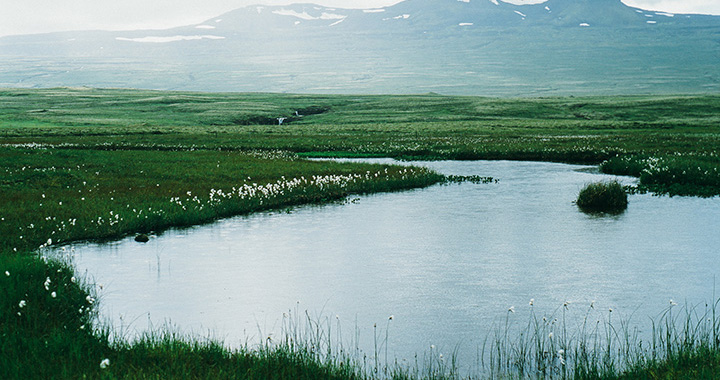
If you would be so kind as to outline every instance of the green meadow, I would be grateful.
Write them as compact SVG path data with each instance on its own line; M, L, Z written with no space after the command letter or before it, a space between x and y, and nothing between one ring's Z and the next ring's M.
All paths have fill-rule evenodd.
M171 92L141 90L56 88L58 89L0 89L0 373L9 378L329 378L333 379L394 378L459 378L453 363L428 361L408 368L397 365L370 365L329 344L327 335L318 333L319 322L298 323L282 341L229 350L220 343L165 331L152 332L136 343L114 340L114 332L99 324L92 283L74 276L70 262L44 259L39 253L44 247L82 240L104 240L204 223L230 216L311 203L342 201L347 195L402 190L458 181L423 168L310 160L314 157L390 157L408 160L535 160L599 165L603 172L639 177L639 184L630 191L687 196L720 196L720 96L646 96L507 99L437 95L395 96L309 95ZM502 374L517 374L518 368L547 377L606 378L708 378L720 373L719 321L713 304L700 318L692 311L658 320L657 339L663 346L648 357L626 337L623 365L601 354L616 350L590 335L551 348L566 353L561 362L541 348L554 342L507 337L495 341L498 361L491 366ZM544 326L531 320L527 336L542 335ZM564 368L572 350L576 358L573 369ZM618 331L611 323L606 330Z

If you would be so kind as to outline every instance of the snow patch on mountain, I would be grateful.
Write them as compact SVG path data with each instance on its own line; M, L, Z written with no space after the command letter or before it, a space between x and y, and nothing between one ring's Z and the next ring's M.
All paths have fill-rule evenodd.
M199 29L213 29L217 28L215 26L207 25L199 25L194 28Z
M348 16L344 15L328 13L322 13L320 17L319 18L323 20L343 20Z
M225 39L225 37L212 35L194 35L190 36L184 35L177 35L168 37L160 36L150 36L138 38L134 38L116 37L116 40L121 41L135 42L144 43L165 43L181 41L199 40L206 39L214 40Z
M363 12L366 13L380 13L385 12L385 9L364 9Z
M298 12L294 10L290 10L286 9L282 8L284 9L276 10L272 11L273 14L275 14L283 16L287 16L296 17L305 20L313 20L317 19L316 17L312 16L305 11L301 13Z
M317 19L326 20L343 20L348 16L338 14L322 12L320 16L313 16L304 11L301 13L294 10L281 8L283 9L271 11L272 13L277 15L294 17L299 18L303 20L319 20ZM316 10L320 10L323 8L317 8L316 6Z
M459 23L459 26L472 26L475 24L471 23Z

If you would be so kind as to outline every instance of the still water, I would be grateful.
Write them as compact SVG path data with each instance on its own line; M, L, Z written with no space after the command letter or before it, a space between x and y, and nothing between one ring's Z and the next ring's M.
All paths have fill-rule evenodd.
M384 342L387 327L389 357L411 359L428 351L433 344L437 353L457 350L460 363L475 363L479 344L510 316L519 326L527 322L528 300L534 299L536 313L552 314L570 300L570 310L582 316L593 300L597 310L615 309L615 314L646 327L671 301L693 305L713 301L715 278L720 272L720 199L631 195L628 211L618 216L591 216L581 213L572 202L584 184L610 177L596 173L589 167L551 163L498 161L494 162L418 162L445 174L493 176L499 183L448 185L404 192L354 197L342 204L298 207L285 212L267 212L223 220L209 225L166 232L142 245L131 238L108 244L75 244L75 269L101 285L101 315L131 337L137 332L169 322L187 333L224 339L227 346L254 343L280 330L284 313L291 312L340 323L346 342L372 356L375 333ZM512 305L517 313L507 313Z

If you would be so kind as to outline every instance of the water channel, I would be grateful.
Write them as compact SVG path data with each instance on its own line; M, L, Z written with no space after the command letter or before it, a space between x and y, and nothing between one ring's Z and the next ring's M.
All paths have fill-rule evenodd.
M521 326L526 323L531 298L537 313L552 314L570 300L570 309L582 316L594 300L596 310L610 310L643 326L665 309L671 299L679 303L699 304L713 300L715 277L720 271L720 199L631 195L628 211L616 216L594 216L581 213L572 202L585 183L612 178L584 166L531 162L482 161L478 162L415 162L446 174L493 176L498 183L445 185L403 192L352 197L348 202L241 216L194 228L166 231L143 245L130 238L107 244L84 243L74 245L76 270L101 285L101 315L130 338L140 331L169 322L189 334L221 338L230 346L256 342L280 331L284 313L294 313L339 322L346 341L372 356L375 333L384 341L387 327L389 357L411 359L428 351L433 344L437 353L457 350L460 363L474 363L483 340L505 321L509 307L515 307L511 317ZM620 178L630 184L634 179Z

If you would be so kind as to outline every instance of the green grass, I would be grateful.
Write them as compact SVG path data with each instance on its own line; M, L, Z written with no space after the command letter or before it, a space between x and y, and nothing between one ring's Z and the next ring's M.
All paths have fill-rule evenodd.
M710 379L720 377L720 317L718 313L718 303L695 307L687 305L679 306L671 300L670 305L650 322L652 328L642 332L643 328L629 319L620 317L612 309L598 310L593 302L583 310L574 310L583 307L566 303L552 314L540 315L536 313L531 302L528 320L516 319L513 311L508 313L504 328L498 329L495 335L490 337L483 348L482 359L489 373L512 378L540 378L611 379Z
M447 178L424 169L391 166L309 161L299 157L390 157L412 159L491 159L536 160L601 164L604 172L639 176L638 191L707 196L719 195L720 96L652 96L510 99L437 96L339 96L203 93L59 88L38 90L5 89L0 94L0 373L9 378L372 378L454 378L458 376L452 361L427 360L410 367L376 365L329 348L317 334L231 351L217 343L160 330L135 343L123 342L97 324L90 284L72 278L72 268L67 263L46 261L34 253L42 246L80 240L106 239L208 222L218 218L273 208L341 199L349 194L399 190L450 181L490 181L486 178ZM652 378L651 374L701 376L717 368L717 344L683 346L668 355L630 362L628 376ZM601 372L611 378L620 377L617 366ZM511 351L528 350L509 341L504 347ZM266 125L279 117L289 117L284 125ZM99 365L107 357L111 365L103 370ZM677 339L685 335L673 329Z
M596 212L615 213L619 213L625 210L628 205L627 195L622 185L616 181L610 182L599 182L588 184L579 192L576 202L577 206L583 211L592 213Z
M404 96L298 95L171 92L137 90L59 89L37 90L6 89L0 92L0 144L38 144L69 149L144 150L282 150L313 157L390 157L410 159L486 159L533 160L595 164L608 160L617 162L602 168L615 175L627 172L616 163L630 160L643 165L643 169L653 170L646 158L652 157L682 166L700 166L690 181L674 172L641 178L641 189L676 195L720 196L717 184L720 146L720 95L660 96L562 97L514 99L428 95ZM289 117L283 125L247 125L247 119ZM294 117L296 111L310 112L302 117Z

